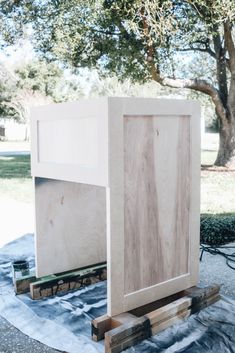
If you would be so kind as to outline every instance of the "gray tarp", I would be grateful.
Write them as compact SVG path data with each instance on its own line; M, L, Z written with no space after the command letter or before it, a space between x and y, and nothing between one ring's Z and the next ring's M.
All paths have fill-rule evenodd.
M28 259L32 268L34 264L34 252L33 235L28 234L7 245L0 250L0 314L12 324L24 333L37 340L54 348L71 353L89 353L104 352L103 343L92 342L90 338L90 323L93 318L103 315L106 311L106 281L63 295L59 295L36 301L31 300L29 294L15 296L12 285L11 262L23 258ZM225 298L224 299L197 314L192 316L182 323L178 324L126 351L127 352L144 352L148 353L159 352L169 353L173 352L202 353L207 352L218 353L235 352L235 300Z

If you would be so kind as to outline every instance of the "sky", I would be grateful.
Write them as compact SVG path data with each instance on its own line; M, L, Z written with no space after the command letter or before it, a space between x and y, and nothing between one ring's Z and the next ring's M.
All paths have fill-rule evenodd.
M35 54L33 50L33 48L31 44L28 40L21 40L17 45L11 46L0 51L0 62L5 64L5 66L12 69L23 64L23 63L26 64L30 62L34 57L35 59Z

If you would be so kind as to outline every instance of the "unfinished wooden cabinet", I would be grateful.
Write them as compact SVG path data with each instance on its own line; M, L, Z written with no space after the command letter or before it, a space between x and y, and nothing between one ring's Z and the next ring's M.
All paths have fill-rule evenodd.
M137 98L104 98L100 99L51 105L33 109L31 123L32 149L32 173L35 178L36 232L36 245L37 275L40 276L95 264L107 260L108 278L108 315L113 316L170 295L195 285L198 280L200 165L200 109L198 104L192 101Z

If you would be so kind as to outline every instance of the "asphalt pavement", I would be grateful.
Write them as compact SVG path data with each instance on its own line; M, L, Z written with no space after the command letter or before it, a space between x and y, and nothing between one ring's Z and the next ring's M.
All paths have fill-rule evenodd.
M25 335L0 316L0 353L58 353L59 351L46 346L39 342Z

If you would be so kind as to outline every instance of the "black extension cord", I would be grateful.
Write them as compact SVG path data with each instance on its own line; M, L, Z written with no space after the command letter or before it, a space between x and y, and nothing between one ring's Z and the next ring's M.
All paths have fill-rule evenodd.
M202 244L200 246L201 253L200 256L200 261L202 261L203 254L205 251L213 255L219 255L223 256L226 260L226 262L227 266L234 270L235 270L235 266L232 266L232 264L235 264L235 252L233 253L229 253L225 251L219 250L222 249L235 249L235 246L210 246Z

